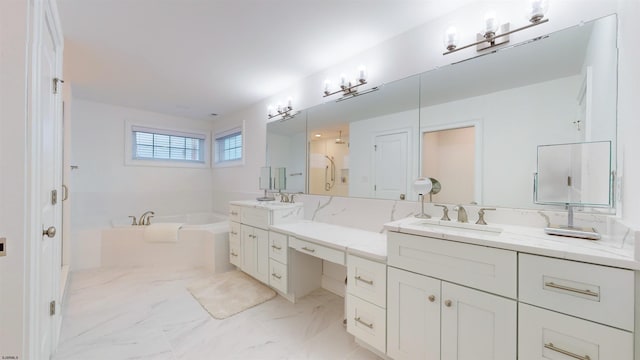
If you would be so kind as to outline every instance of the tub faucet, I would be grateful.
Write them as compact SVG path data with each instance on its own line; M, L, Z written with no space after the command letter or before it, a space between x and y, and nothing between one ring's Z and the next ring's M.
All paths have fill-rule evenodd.
M468 221L468 219L466 211L462 205L458 205L453 208L454 211L457 211L458 215L457 216L457 221L461 223L467 223Z
M149 215L154 215L156 214L152 211L147 211L141 215L139 219L138 225L150 225L150 218L151 216Z

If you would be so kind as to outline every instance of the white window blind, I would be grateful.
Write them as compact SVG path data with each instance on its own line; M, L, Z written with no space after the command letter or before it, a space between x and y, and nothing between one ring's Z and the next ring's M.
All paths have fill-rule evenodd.
M231 162L242 160L243 146L242 132L241 128L238 128L222 133L216 136L216 160L218 163Z
M135 160L152 160L175 161L181 161L203 163L205 162L204 149L205 135L168 130L136 126L132 126L132 158Z

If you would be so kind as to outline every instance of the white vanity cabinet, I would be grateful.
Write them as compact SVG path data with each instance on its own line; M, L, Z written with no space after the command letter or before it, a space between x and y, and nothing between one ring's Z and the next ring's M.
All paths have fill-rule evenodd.
M584 359L597 360L612 359L621 360L633 358L634 324L634 272L630 270L520 253L519 258L519 359Z
M349 254L347 254L347 293L345 297L346 309L347 331L362 341L384 354L386 350L386 293L387 287L386 264Z
M268 248L269 256L269 282L270 286L285 294L288 292L288 236L274 231L270 231L269 234Z
M441 359L512 360L517 357L517 309L516 292L517 256L515 252L412 235L388 232L387 340L387 354L394 359Z
M251 276L266 284L271 284L271 269L275 267L271 265L270 249L269 225L280 224L302 220L303 214L302 204L287 204L250 201L235 201L230 203L230 262ZM286 242L278 260L283 261L282 254L286 255ZM286 283L286 279L280 279L282 283Z

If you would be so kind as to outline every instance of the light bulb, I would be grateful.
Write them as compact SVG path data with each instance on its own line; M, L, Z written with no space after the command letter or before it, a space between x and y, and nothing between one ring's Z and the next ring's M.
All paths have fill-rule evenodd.
M329 79L326 79L324 83L324 92L325 94L329 94L331 91L331 83Z
M364 66L360 66L358 69L358 74L359 72L358 79L358 80L362 83L366 82L366 69Z
M268 113L268 116L273 116L274 106L272 105L268 105L267 109Z
M490 38L494 36L498 29L499 25L498 19L495 12L494 11L490 11L485 14L484 19L484 27L482 33L485 38Z
M527 0L526 14L530 22L535 23L540 22L544 17L548 10L549 4L549 0Z
M288 97L287 102L287 106L288 110L291 110L292 108L292 97Z
M346 88L347 86L347 82L345 74L341 74L340 77L340 85L342 88Z
M444 43L445 47L448 51L452 51L453 50L457 47L458 41L458 37L457 28L453 26L451 26L447 28L447 29L444 36Z

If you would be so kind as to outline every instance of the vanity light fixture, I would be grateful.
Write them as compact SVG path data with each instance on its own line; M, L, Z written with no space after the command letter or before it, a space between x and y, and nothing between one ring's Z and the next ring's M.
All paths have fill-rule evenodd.
M358 93L358 87L362 85L367 84L366 73L366 69L364 66L360 66L358 70L358 74L357 79L347 80L346 74L341 74L340 79L339 88L335 92L332 88L330 79L325 80L324 86L323 97L327 97L339 93L343 92L343 97L350 96L356 96Z
M509 42L509 35L522 30L548 22L550 20L544 18L548 8L548 0L528 0L526 10L530 24L511 30L509 22L501 25L495 12L492 11L485 14L482 30L476 36L476 42L460 47L457 46L458 34L455 27L450 27L446 30L444 38L444 44L447 51L442 54L447 55L460 50L475 46L477 51L482 51Z
M287 100L287 104L283 106L279 103L274 106L269 104L268 109L268 119L270 120L279 116L283 117L279 120L287 120L294 117L298 112L292 114L293 109L292 104L292 99L290 96Z

